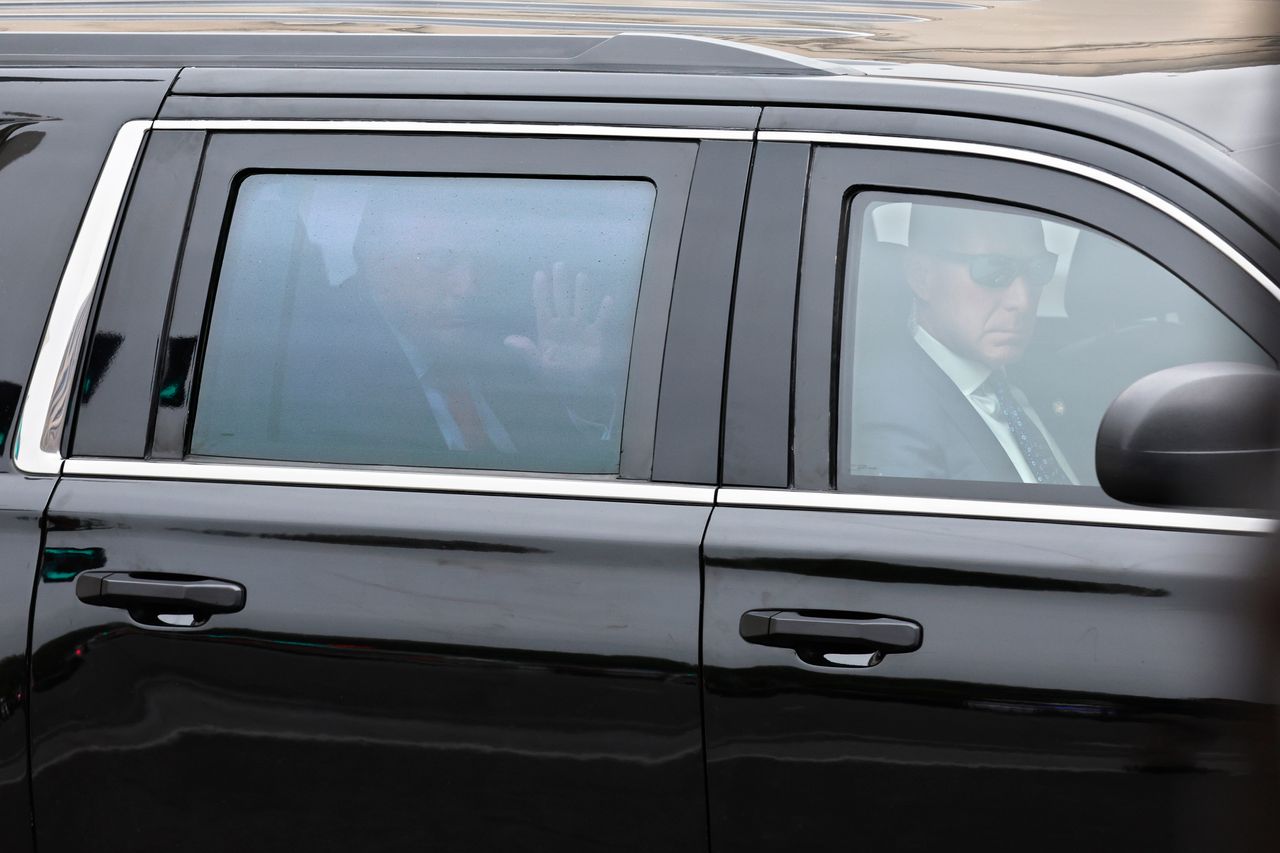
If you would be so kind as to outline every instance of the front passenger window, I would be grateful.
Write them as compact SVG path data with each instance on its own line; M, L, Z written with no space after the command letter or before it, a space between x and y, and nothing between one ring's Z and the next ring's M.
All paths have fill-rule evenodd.
M858 477L918 478L1059 485L1096 485L1093 456L1095 435L1106 408L1124 388L1148 373L1179 364L1207 361L1243 361L1272 365L1266 353L1185 283L1141 253L1091 229L1013 207L949 199L873 193L856 198L850 211L843 326L839 483L849 489Z

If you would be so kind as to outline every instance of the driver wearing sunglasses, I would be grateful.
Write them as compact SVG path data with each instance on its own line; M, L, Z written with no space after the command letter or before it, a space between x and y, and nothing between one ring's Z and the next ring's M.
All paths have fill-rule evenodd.
M1046 249L1040 219L991 209L914 203L911 212L903 273L913 298L910 332L912 341L900 355L886 359L883 381L855 393L855 469L894 476L1003 481L1065 485L1078 482L1044 423L1006 373L1006 368L1022 358L1033 338L1040 297L1056 271L1057 256Z

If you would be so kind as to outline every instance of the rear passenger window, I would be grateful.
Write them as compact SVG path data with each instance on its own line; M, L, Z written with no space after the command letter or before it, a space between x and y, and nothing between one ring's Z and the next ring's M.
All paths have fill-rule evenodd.
M844 301L839 485L854 490L861 476L1096 486L1093 448L1102 415L1116 396L1140 377L1171 366L1204 361L1234 361L1273 365L1268 355L1188 285L1143 254L1087 227L1012 207L949 199L874 193L857 197L850 211Z
M244 179L237 195L215 290L190 445L192 454L256 459L573 473L617 473L622 415L638 294L656 191L647 181L514 178L259 174Z

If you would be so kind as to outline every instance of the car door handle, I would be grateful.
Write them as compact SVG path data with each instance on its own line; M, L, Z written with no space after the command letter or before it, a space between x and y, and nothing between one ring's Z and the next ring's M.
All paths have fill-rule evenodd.
M746 642L822 653L879 654L909 653L921 647L923 630L919 624L908 620L877 615L803 611L757 610L744 613L740 621L740 634Z
M171 608L174 612L229 613L241 610L245 602L245 588L239 584L227 581L178 575L93 571L80 573L76 581L76 595L81 601L92 605L130 609L141 608Z

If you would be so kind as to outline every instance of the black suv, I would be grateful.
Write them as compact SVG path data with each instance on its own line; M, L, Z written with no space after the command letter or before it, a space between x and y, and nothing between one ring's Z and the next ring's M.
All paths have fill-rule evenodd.
M1280 352L1280 194L1266 168L1280 138L1276 122L1200 125L1198 75L1140 77L1121 89L1049 78L811 62L710 41L654 36L586 37L0 35L0 431L0 834L6 850L553 850L1002 849L1220 849L1231 840L1224 808L1249 794L1249 729L1265 714L1239 643L1248 554L1270 525L1257 511L1275 443L1266 426ZM1280 74L1267 66L1212 72L1223 94L1270 86Z

